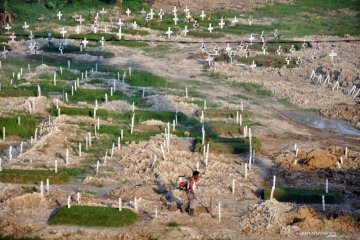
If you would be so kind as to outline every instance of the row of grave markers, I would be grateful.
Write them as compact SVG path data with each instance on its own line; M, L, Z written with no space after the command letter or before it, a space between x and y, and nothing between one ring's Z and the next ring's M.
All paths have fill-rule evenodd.
M330 86L331 82L331 79L330 74L326 75L326 77L325 77L320 73L317 75L315 71L316 70L312 70L309 78L310 82L316 85L325 86ZM347 95L350 96L355 99L356 98L359 96L360 92L360 87L358 90L357 87L354 83L353 87L352 85L348 91L347 89ZM338 80L334 83L333 83L331 87L332 91L339 91L340 85L339 81Z
M81 25L85 21L80 14L79 16L74 17L75 20L81 24L76 27L76 33L80 35L81 29ZM98 22L99 18L99 12L97 12L92 28L94 33L98 33L97 32L99 26ZM174 15L173 21L176 26L179 19L177 15L178 10L175 5L172 11ZM118 36L120 40L122 36L121 29L123 24L123 20L119 17L117 25L119 26L119 31ZM152 20L155 14L151 7L150 12L146 16L146 21ZM187 7L183 10L186 14L186 19L191 19L190 11ZM219 24L221 30L224 28L225 24L224 18L222 17ZM25 31L31 27L25 21L22 27ZM60 32L64 38L67 32L63 26ZM158 14L161 21L164 14L163 9L160 9L159 14ZM8 32L12 29L8 22L4 29ZM206 16L205 12L203 10L200 16L203 22ZM169 38L173 32L169 27L166 33ZM238 25L239 21L236 16L231 22ZM60 10L57 15L56 15L60 21L63 15ZM207 29L211 33L214 29L211 23ZM273 34L276 39L279 35L277 28ZM134 29L138 27L138 25L135 20L134 23L131 24ZM105 14L108 12L104 9L100 10L100 14ZM196 29L198 26L197 21L196 20L192 26ZM129 18L131 12L130 9L127 9L126 13ZM186 37L188 30L186 26L183 32ZM252 17L250 16L248 20L250 26L252 23ZM104 32L107 34L108 26L104 26ZM16 37L13 32L12 40L13 42ZM262 32L262 39L264 42L264 36ZM33 38L32 31L31 33L31 39Z

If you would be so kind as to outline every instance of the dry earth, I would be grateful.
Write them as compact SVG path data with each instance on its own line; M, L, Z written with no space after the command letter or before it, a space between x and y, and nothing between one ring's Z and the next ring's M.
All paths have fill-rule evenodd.
M191 141L171 135L171 147L164 161L160 147L165 135L159 134L148 141L127 144L116 150L114 156L101 164L99 174L91 173L85 178L66 185L51 185L50 191L41 199L37 185L0 184L0 234L11 234L17 237L36 236L48 239L146 239L153 237L160 239L288 239L294 237L294 232L334 232L339 239L356 239L360 230L359 178L360 152L360 134L356 129L346 125L354 134L340 133L331 128L322 129L314 127L303 121L296 121L284 113L291 111L304 113L302 109L319 109L325 117L349 119L359 127L359 101L346 94L352 83L358 83L360 45L341 41L335 44L320 43L313 61L313 49L295 53L304 60L300 67L292 69L257 68L253 70L247 67L218 63L208 71L221 74L218 78L212 78L204 72L204 66L189 56L200 51L200 44L188 44L172 43L167 51L159 53L147 53L140 49L132 49L107 45L107 50L114 53L115 57L109 60L98 57L83 56L74 54L69 56L77 60L86 60L92 63L102 61L118 67L131 66L163 76L185 88L193 89L203 94L208 102L212 102L223 108L238 109L241 101L252 114L252 120L260 123L252 128L254 135L262 141L263 151L256 156L255 163L249 171L248 180L244 176L244 166L248 161L248 156L215 154L210 151L209 164L205 166L204 156L191 151ZM18 156L18 147L15 148L15 158L11 163L5 155L2 168L14 168L31 169L44 165L50 169L54 169L54 159L58 160L60 166L64 166L64 156L68 143L83 141L87 134L73 123L82 122L94 125L96 120L84 117L61 116L53 119L53 127L48 127L45 121L41 124L39 137L33 145L26 139L24 154ZM118 198L123 198L125 207L134 208L134 197L139 198L139 221L133 226L122 228L92 228L73 226L53 226L47 224L48 218L57 207L66 205L67 196L71 195L75 201L77 191L82 193L81 205L116 207ZM283 186L316 189L324 189L324 179L330 178L331 189L339 191L346 197L341 205L327 205L327 211L323 213L320 205L284 203L273 200L263 201L260 196L260 190L271 185L272 175L277 175L277 186ZM202 174L199 184L199 198L212 210L210 215L200 206L197 218L191 218L186 213L182 213L175 207L184 203L184 193L172 187L178 175L188 174L198 166ZM156 94L147 98L148 102L153 104L152 109L174 111L178 102L180 111L191 116L199 107L170 92L153 90ZM275 94L272 100L263 100L262 96L250 94L242 89L233 87L231 83L244 81L261 84ZM14 111L26 111L30 99L20 98L2 98L0 102L0 114L4 115ZM310 83L309 77L313 68L318 72L329 74L340 81L340 91L332 91L331 86L322 86ZM123 101L114 101L99 107L118 112L130 110L131 106ZM45 117L53 99L37 98L35 111ZM75 167L89 155L78 156L76 150L71 150L70 166ZM150 120L142 123L138 131L165 123ZM45 71L53 71L46 66L36 67L36 72L26 77L33 78ZM18 145L21 140L8 138L1 146ZM338 165L347 145L350 152L339 170ZM333 63L327 55L332 48L339 54ZM275 99L286 98L295 106L284 106ZM217 205L220 201L222 205L222 222L218 221ZM181 225L175 228L165 227L172 219ZM295 143L300 149L296 164L293 149ZM188 2L190 9L196 4L201 10L201 1ZM19 43L13 52L25 49L24 43ZM230 191L233 178L236 183L235 195ZM226 47L225 43L236 38L228 36L221 47ZM159 219L154 219L155 209L159 209ZM102 120L101 125L111 123L111 119ZM36 188L35 192L28 193L27 188ZM219 1L208 8L218 8ZM129 91L128 85L122 86L122 90ZM215 45L208 44L207 49L213 49ZM235 119L220 119L226 123ZM95 164L89 164L90 169L96 169ZM168 7L177 3L169 0ZM145 38L156 39L155 34ZM227 1L229 7L235 1ZM103 137L99 134L93 141ZM92 103L83 106L94 107ZM62 101L59 106L67 106ZM264 4L264 0L255 4Z

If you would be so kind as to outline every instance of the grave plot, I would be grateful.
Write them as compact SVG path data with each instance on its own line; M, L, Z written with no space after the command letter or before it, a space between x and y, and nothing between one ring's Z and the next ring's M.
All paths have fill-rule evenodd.
M354 238L359 231L359 134L358 127L359 84L358 55L360 49L357 43L359 10L354 2L295 0L290 3L282 1L213 2L205 0L178 4L173 1L103 1L97 0L32 2L20 0L0 2L0 142L0 226L0 238L79 239L230 239L265 238L284 239L315 236ZM199 171L200 179L190 186L190 178L194 171ZM330 120L325 117L346 118L349 122ZM195 199L190 193L195 190Z
M69 182L69 175L67 171L61 171L61 169L57 175L53 172L42 170L21 170L5 169L0 172L0 181L4 183L18 183L22 184L27 183L27 184L40 183L40 181L44 181L45 182L47 178L52 184L65 184Z
M74 206L71 208L64 207L57 210L54 216L49 222L49 224L54 225L67 225L90 226L118 227L130 225L136 222L137 216L132 210L128 209L123 209L120 211L116 208L90 207L92 206Z

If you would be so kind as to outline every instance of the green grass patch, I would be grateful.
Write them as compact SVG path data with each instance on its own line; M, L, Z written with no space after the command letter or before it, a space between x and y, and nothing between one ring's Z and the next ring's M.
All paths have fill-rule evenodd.
M49 33L51 33L51 37L56 38L62 38L62 34L58 33L60 32L56 32L49 30L44 30L42 31L35 31L34 34L35 38L47 38Z
M120 211L116 208L103 207L85 206L72 206L71 208L63 207L59 208L56 213L49 221L49 225L67 225L90 226L115 227L119 227L128 226L134 224L137 220L137 214L131 210L125 208Z
M92 56L101 56L105 58L110 58L115 56L115 54L111 52L103 51L89 51L84 49L81 53L80 48L80 46L78 46L68 45L68 46L64 48L63 53L66 54L72 53L75 54L88 54ZM45 52L58 53L60 54L59 47L60 46L54 45L49 45L51 46L46 45L41 49Z
M240 88L249 93L253 93L254 94L263 96L267 97L271 97L273 96L272 92L268 90L263 86L259 84L255 83L247 82L234 82L230 85L233 87Z
M283 98L276 100L281 104L287 107L292 107L296 106L294 104L290 102L288 98Z
M247 138L232 138L212 137L206 136L205 139L205 145L209 143L210 147L210 151L219 154L235 154L248 153L249 151L249 139ZM204 147L201 142L201 138L197 138L194 143L194 152L196 152L203 153L204 149ZM252 139L252 143L253 147L258 153L261 152L261 144L259 140L257 138L253 137Z
M211 39L221 38L225 37L225 34L221 33L213 32L212 33L203 31L199 31L191 30L193 31L189 31L188 34L190 36L200 38L213 38Z
M169 227L177 227L181 225L179 224L175 221L171 221L167 223L166 226Z
M40 85L41 93L42 96L49 96L50 93L63 93L64 89L68 87L68 83L63 81L57 81L57 85L52 85L54 84L50 83L50 80L43 80L38 84ZM33 95L37 96L38 92L38 89L37 84L33 84L35 85L20 86L19 89L21 89L23 91L30 91L34 94ZM49 76L43 75L40 77L46 78Z
M58 173L54 173L53 171L41 170L22 170L4 169L4 170L0 172L0 182L8 183L25 184L39 183L41 181L46 181L46 179L49 179L50 183L53 184L64 184L69 182L70 176L67 171L58 171Z
M0 97L32 97L36 96L36 93L34 91L21 89L17 88L18 87L3 86L1 91L0 92Z
M5 135L8 136L19 136L25 138L29 138L34 135L35 130L37 122L37 120L36 120L30 116L26 115L21 115L17 117L0 117L0 129L1 137L3 134L3 126L5 126ZM18 117L20 117L20 126L18 123Z
M143 0L122 0L121 3L122 9L126 9L128 8L132 10L138 11L143 9L147 9L149 8L145 1Z
M153 119L161 121L165 123L169 122L172 123L175 118L176 113L174 112L155 111L139 110L140 111L135 111L135 123L137 123ZM178 118L178 123L181 124L186 124L189 120L187 116L179 111L177 118ZM128 112L125 116L128 121L131 121L132 116L132 112Z
M57 71L56 79L58 85L63 86L66 84L61 82L59 84L58 80L72 80L72 81L76 80L78 76L76 74L69 70L63 68L62 75L60 71ZM53 84L53 82L54 74L47 73L43 73L39 75L39 79L50 80L48 81L42 81L40 84L40 86L44 85L48 85L49 83Z
M342 202L343 198L340 194L334 191L329 190L327 195L324 190L299 189L295 188L286 188L276 187L274 193L274 197L277 201L282 202L308 203L322 203L322 195L326 196L325 197L325 202L331 204L337 204ZM263 198L265 199L269 199L271 194L271 187L267 187L264 189Z
M74 39L82 39L86 38L89 41L100 41L104 36L104 40L108 41L112 41L117 40L117 37L115 35L107 33L84 33L82 34L73 34L69 36L69 38Z
M145 71L133 71L131 75L126 78L125 82L133 86L153 87L173 87L176 85L169 83L166 82L168 81L164 78Z
M108 97L108 101L124 99L126 95L122 92L118 90L114 92L113 91L113 96L110 96L110 90L102 89L88 89L78 88L76 92L74 92L74 95L68 94L68 99L70 103L86 102L91 104L95 103L95 100L98 100L98 102L104 102L105 100L105 95L106 93Z
M79 167L75 168L61 168L60 170L61 172L66 174L72 177L81 177L85 175L88 171L88 170L84 168L80 168Z
M246 125L250 127L249 123L251 123L249 121L245 121L243 120L243 126L234 123L214 122L206 123L206 128L208 128L208 132L209 131L217 135L223 135L221 136L228 135L236 135L243 134L243 127L244 126Z
M335 35L342 36L346 34L355 35L360 35L359 21L360 17L359 13L360 9L358 1L318 0L294 0L291 4L277 3L265 7L261 7L249 13L251 15L255 18L272 18L277 19L267 28L279 29L280 33L289 36L323 35ZM353 11L356 16L350 16L348 11Z
M62 115L75 115L84 116L93 117L94 111L94 109L88 108L76 108L68 107L59 108ZM106 110L102 109L98 109L96 112L96 116L102 118L106 118L110 115L109 114ZM49 113L53 116L57 116L58 114L58 110L54 107L49 110Z
M120 40L122 41L115 41L111 43L116 46L121 46L135 48L140 48L147 47L150 45L146 42L138 41L132 41L128 40L130 41Z
M122 30L124 34L138 35L142 36L149 35L149 32L145 30L128 29L127 29L124 29Z
M79 13L86 17L89 10L101 9L102 7L107 8L111 7L110 2L112 1L92 0L63 1L45 1L23 0L16 0L8 4L8 11L16 13L16 21L21 22L26 21L33 24L38 23L37 18L43 14L46 18L45 22L55 22L59 23L63 25L76 24L74 20L69 20L70 16L75 12L79 14ZM61 21L58 20L56 16L58 9L60 9L64 15Z

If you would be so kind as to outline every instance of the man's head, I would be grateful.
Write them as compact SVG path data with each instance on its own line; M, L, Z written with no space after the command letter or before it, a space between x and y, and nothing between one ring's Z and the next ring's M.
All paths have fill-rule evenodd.
M196 181L198 179L200 174L199 171L193 171L193 177Z

